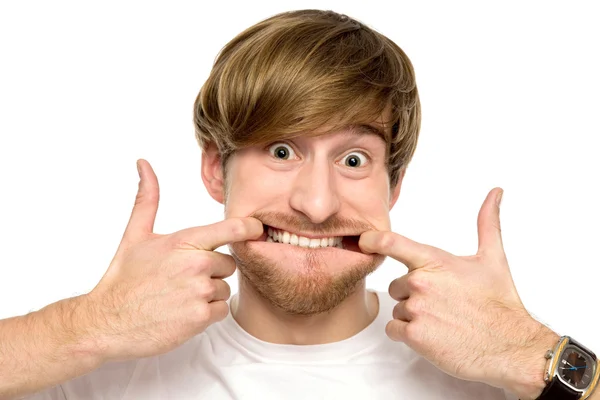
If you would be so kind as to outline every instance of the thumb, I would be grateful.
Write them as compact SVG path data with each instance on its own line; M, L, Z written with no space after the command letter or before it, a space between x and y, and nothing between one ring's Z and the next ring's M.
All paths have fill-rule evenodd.
M159 187L157 178L149 162L140 158L137 162L138 172L140 179L133 209L123 237L123 240L129 243L136 243L147 238L149 234L153 233L154 224L158 208L159 198Z
M477 221L479 246L478 247L478 254L486 253L504 257L504 252L501 233L500 216L500 203L504 191L500 188L494 188L487 196L479 212Z

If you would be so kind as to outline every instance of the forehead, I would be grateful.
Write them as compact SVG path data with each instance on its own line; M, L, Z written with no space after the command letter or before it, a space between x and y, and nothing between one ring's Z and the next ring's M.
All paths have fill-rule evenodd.
M368 122L362 121L354 121L346 116L340 116L337 118L338 122L334 124L321 127L310 132L305 132L304 136L317 136L335 133L344 133L359 136L365 136L378 137L387 145L391 142L393 133L392 128L393 123L392 119L391 104L389 104L378 117Z
M392 107L390 102L376 117L369 117L365 114L353 116L339 114L331 116L327 120L317 124L308 123L303 126L288 125L282 120L278 126L244 135L229 148L222 152L222 161L226 162L231 155L240 151L258 146L268 145L278 141L295 139L296 140L316 137L345 135L349 138L363 138L370 141L379 139L388 152L393 139L393 132Z

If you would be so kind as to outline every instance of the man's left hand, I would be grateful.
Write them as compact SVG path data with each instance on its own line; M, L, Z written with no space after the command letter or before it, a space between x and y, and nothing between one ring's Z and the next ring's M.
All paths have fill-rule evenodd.
M408 273L392 282L389 288L390 296L399 302L393 310L393 319L386 327L386 333L391 339L405 343L446 373L461 379L481 382L506 389L525 398L536 398L543 388L544 353L558 342L558 335L531 317L521 302L512 278L502 243L499 210L502 189L496 188L489 193L480 210L477 223L479 244L477 254L472 256L456 256L437 248L415 242L394 232L372 231L362 233L358 246L366 253L376 253L392 257L407 266Z

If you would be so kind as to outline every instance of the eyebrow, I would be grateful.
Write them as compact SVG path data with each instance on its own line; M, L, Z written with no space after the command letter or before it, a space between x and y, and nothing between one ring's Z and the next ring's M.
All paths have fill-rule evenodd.
M379 127L367 124L350 124L347 128L350 132L358 134L374 135L380 137L383 141L387 143L387 139L385 134L383 130Z

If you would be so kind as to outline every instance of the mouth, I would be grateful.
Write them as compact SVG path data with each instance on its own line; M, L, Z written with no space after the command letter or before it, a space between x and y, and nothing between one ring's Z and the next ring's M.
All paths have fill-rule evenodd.
M333 236L317 235L306 236L263 224L264 230L263 236L259 239L266 242L284 244L309 249L318 249L333 248L358 252L361 252L358 245L360 235Z

